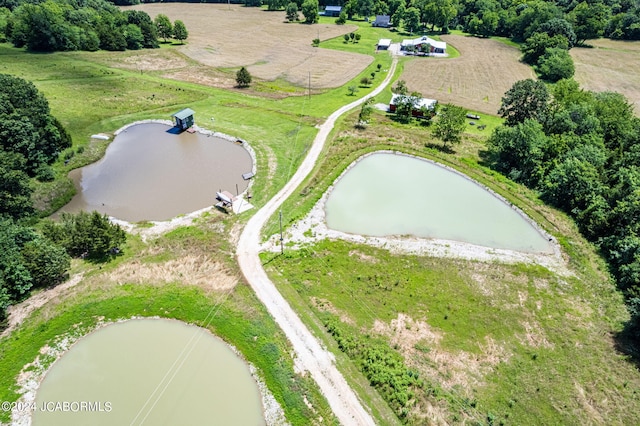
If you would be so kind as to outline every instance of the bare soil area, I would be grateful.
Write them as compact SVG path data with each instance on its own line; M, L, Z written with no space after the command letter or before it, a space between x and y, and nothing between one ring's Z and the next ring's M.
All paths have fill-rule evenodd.
M518 49L496 40L456 35L444 35L441 39L453 46L461 53L458 58L432 58L424 57L416 58L405 65L401 79L405 80L410 91L417 91L427 98L435 99L442 103L452 103L473 110L495 115L500 107L501 99L505 92L517 81L536 77L532 69L519 61L521 53Z
M580 83L581 87L594 92L611 91L622 93L634 107L636 114L640 116L640 72L640 42L621 41L605 39L587 41L593 48L573 48L570 52L575 64L575 80Z
M156 3L133 6L133 9L146 11L152 18L159 14L166 14L172 21L179 19L184 22L189 32L187 43L177 48L188 57L206 66L217 68L237 68L244 65L254 77L265 80L283 79L293 84L307 87L310 76L312 88L332 88L341 86L359 74L374 59L367 55L311 47L312 39L326 40L354 31L357 26L325 24L307 25L296 23L286 23L284 11L269 12L260 8L249 8L238 5L214 4ZM179 75L181 79L193 81L198 75L175 74L176 61L167 64L166 69L172 69L175 78ZM157 60L163 55L157 55L149 64L151 70L157 70ZM217 80L209 78L203 82L216 85ZM135 66L142 66L146 64L141 62Z

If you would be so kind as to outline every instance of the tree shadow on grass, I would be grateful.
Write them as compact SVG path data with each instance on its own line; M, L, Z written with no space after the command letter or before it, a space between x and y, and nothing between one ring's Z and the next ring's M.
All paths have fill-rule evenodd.
M430 148L428 149L433 149L446 154L455 154L456 152L450 145L446 145L438 144L431 142L427 142L429 143L425 143L425 147Z
M632 319L626 323L624 329L614 335L614 344L617 351L626 356L631 363L633 363L636 369L640 370L640 344L637 330L638 324Z

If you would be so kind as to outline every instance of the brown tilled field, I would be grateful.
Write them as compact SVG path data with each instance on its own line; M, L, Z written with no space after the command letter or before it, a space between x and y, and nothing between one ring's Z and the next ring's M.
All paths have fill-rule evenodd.
M496 115L503 95L516 81L536 77L532 69L519 61L520 53L518 49L495 40L456 35L447 35L440 38L460 51L460 56L452 59L419 57L412 60L405 65L401 79L405 80L410 91L418 91L425 97L435 99L442 103L452 103L473 110Z
M315 48L310 45L315 37L324 40L340 36L355 30L356 26L327 24L307 25L296 23L285 23L285 11L270 12L259 8L248 8L237 5L215 4L157 3L133 6L132 8L145 11L153 18L159 14L165 14L173 21L178 19L184 22L189 32L187 44L179 49L185 55L201 64L216 68L235 68L245 65L253 76L266 80L284 79L296 85L307 86L311 72L311 83L314 88L331 88L341 86L356 76L374 59L366 55ZM169 65L166 69L173 68L172 77L190 81L199 81L198 70L179 71ZM205 84L216 85L216 76L202 76Z
M608 91L613 91L621 93L634 105L636 114L640 116L640 42L617 41L605 39L587 41L594 48L573 48L570 52L576 68L575 79L585 89L597 92Z

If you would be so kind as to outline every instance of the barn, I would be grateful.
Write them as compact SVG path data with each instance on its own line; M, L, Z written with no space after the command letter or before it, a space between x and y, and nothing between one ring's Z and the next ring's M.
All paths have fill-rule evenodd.
M372 26L377 27L387 28L391 27L391 24L390 19L392 18L388 15L376 15L376 17L373 23L372 22Z
M194 125L194 116L193 118L195 112L189 108L186 108L176 113L172 116L175 122L175 126L181 130L186 130Z
M335 17L339 17L342 10L342 6L326 6L325 10L324 11L324 16Z

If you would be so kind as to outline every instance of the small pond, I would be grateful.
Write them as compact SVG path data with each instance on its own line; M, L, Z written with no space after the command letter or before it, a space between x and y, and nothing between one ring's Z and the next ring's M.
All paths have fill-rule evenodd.
M487 247L537 253L553 253L552 245L527 219L501 199L473 181L458 173L429 161L391 153L375 153L364 158L347 171L335 185L325 204L326 223L329 228L348 233L372 236L410 235L418 237L459 241Z
M241 193L248 187L248 181L243 180L242 174L252 172L252 157L241 145L221 138L200 133L174 133L168 125L157 123L145 123L131 126L119 134L109 146L103 158L99 161L83 168L72 171L70 175L76 184L78 194L60 211L75 212L82 210L90 211L94 210L130 222L167 220L179 215L189 213L215 204L216 191L225 190L233 194Z
M36 410L32 418L33 426L112 425L265 425L258 385L251 375L247 364L236 355L227 345L204 329L173 320L141 319L108 325L81 339L51 367L36 394ZM63 403L68 403L66 412Z

